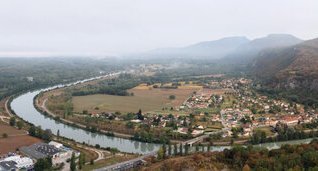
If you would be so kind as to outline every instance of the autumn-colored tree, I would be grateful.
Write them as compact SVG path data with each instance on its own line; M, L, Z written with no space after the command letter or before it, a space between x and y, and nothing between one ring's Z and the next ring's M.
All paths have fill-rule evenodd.
M246 163L242 169L242 171L251 171L251 169L249 165L247 164Z

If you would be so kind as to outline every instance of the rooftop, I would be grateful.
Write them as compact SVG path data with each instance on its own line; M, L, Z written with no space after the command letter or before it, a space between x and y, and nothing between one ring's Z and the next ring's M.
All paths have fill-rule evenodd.
M60 152L60 150L55 147L55 146L44 143L39 143L26 147L22 147L21 146L20 151L31 157L35 159L46 158L44 157L52 156Z
M4 161L0 162L0 171L3 171L14 170L18 168L15 166L17 163L13 161Z

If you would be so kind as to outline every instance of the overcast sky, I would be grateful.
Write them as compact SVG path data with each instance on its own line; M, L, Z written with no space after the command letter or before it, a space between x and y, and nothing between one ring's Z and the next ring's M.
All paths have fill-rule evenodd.
M201 41L212 40L230 36L246 36L250 39L260 37L272 33L288 33L303 39L310 39L318 37L318 0L192 0L50 0L0 0L0 56L9 55L26 55L35 54L41 55L54 54L96 54L115 55L124 53L137 52L159 48L184 46Z

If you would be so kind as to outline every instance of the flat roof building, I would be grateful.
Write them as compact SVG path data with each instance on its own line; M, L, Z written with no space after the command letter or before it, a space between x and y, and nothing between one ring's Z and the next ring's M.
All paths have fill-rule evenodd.
M56 155L61 151L55 147L55 146L44 143L37 143L30 146L21 147L20 150L23 153L28 156L37 160L38 159L49 157L56 157Z

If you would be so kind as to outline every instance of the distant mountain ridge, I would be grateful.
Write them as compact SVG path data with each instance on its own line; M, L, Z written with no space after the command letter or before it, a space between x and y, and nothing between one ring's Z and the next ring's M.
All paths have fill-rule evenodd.
M247 63L251 62L260 52L266 50L266 49L277 48L286 47L298 44L304 41L292 35L286 34L271 34L265 37L255 39L249 42L238 47L234 53L230 54L226 57L226 59L230 59L232 62L237 63L235 62Z
M257 56L259 52L270 48L274 48L285 47L295 45L304 41L292 35L286 34L270 34L270 35L252 40L247 39L247 38L242 36L232 37L228 37L216 40L210 41L205 41L194 44L188 46L176 48L165 48L157 49L135 55L135 56L153 58L181 58L206 59L213 60L218 59L234 63L246 63L250 62Z
M318 39L313 39L293 46L282 48L271 49L266 51L261 52L255 60L253 64L253 72L255 72L258 77L263 78L263 77L272 78L274 77L278 79L283 79L283 77L288 77L309 76L318 76Z
M233 52L237 47L250 41L250 40L245 37L228 37L217 40L200 42L192 45L190 45L185 47L175 48L167 48L157 49L140 54L138 55L145 57L153 57L186 58L198 58L215 59L219 59Z

